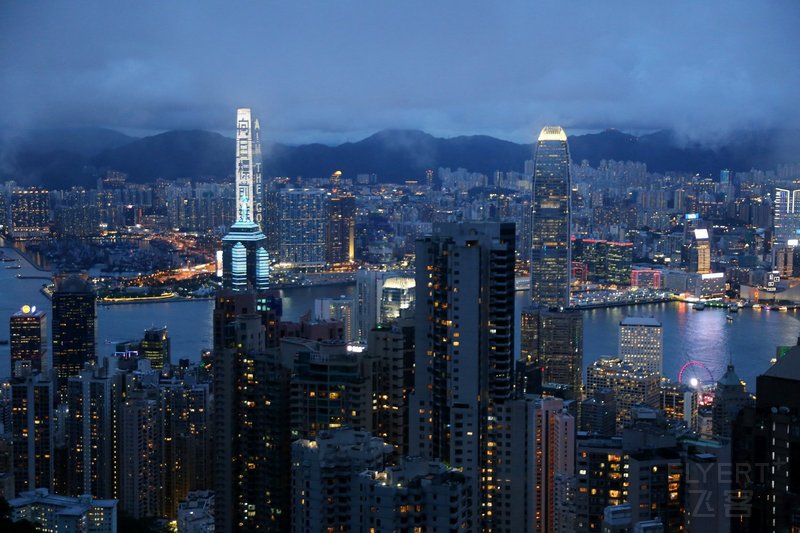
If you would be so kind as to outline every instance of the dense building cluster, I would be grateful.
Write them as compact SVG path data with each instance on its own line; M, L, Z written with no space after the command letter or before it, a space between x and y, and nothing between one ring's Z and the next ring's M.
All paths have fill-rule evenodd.
M259 124L245 108L238 113L235 185L195 182L134 185L112 172L92 191L46 191L6 186L10 235L31 240L48 235L100 238L145 230L222 231L220 287L213 300L213 347L198 364L172 358L169 331L155 326L111 354L99 353L96 337L96 294L86 274L66 273L56 278L51 317L27 305L10 317L11 381L0 390L0 492L10 502L13 518L30 520L51 531L117 531L117 514L173 521L179 532L290 531L494 531L499 532L787 530L800 527L797 465L800 347L788 350L758 381L755 400L730 365L713 392L663 378L664 343L661 322L651 317L626 317L618 325L619 350L584 367L583 306L618 294L665 290L691 297L721 294L733 284L761 288L758 272L791 269L800 217L794 217L793 193L772 188L774 175L723 172L719 179L648 173L643 164L604 161L596 168L571 162L566 133L559 127L544 127L524 173L496 173L492 179L460 169L429 170L423 183L380 187L369 174L347 179L338 172L323 180L262 179ZM281 293L272 285L280 271L316 272L354 266L355 297L318 299L313 313L293 322L283 319ZM530 302L517 310L518 277L530 282ZM785 288L771 277L773 293Z

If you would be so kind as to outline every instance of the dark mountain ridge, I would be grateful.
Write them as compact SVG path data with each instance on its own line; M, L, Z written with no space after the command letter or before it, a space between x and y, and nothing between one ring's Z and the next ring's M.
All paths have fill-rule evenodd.
M226 179L233 174L234 140L217 133L199 130L177 130L137 139L109 130L93 128L37 130L0 141L0 180L13 179L23 184L40 184L51 187L65 187L78 184L93 186L97 176L110 169L126 172L132 182L148 182L158 178L173 179L181 177ZM533 157L533 145L519 144L483 135L438 138L421 131L391 129L381 131L364 139L335 146L312 144L293 146L277 143L265 147L264 169L267 176L324 177L339 169L348 177L363 173L376 173L381 181L392 182L423 178L426 170L441 167L462 168L487 174L500 170L523 171L524 161ZM594 167L603 159L642 161L654 172L678 171L714 175L723 167L742 172L752 168L771 169L782 163L800 161L800 131L743 132L713 146L681 142L673 132L661 131L636 137L613 129L602 132L569 137L571 156L576 163L586 159Z

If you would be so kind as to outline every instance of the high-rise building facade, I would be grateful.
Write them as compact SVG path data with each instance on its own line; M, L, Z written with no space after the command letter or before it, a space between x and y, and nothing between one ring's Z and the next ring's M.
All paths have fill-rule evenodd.
M470 499L465 476L459 471L442 463L428 461L421 458L406 458L397 466L361 472L355 479L350 531L419 531L434 532L475 530L475 522L470 513Z
M158 328L152 328L145 330L144 337L140 344L140 355L149 360L151 364L151 368L159 370L170 364L170 338L166 326Z
M65 435L69 452L67 477L68 495L75 496L90 494L99 498L115 498L119 496L120 457L121 449L119 440L110 436L119 435L119 408L122 395L122 376L116 372L118 359L112 357L104 360L103 366L87 365L79 374L68 379L68 411Z
M308 188L298 189L282 189L279 194L279 204L281 225L279 229L280 239L279 258L280 262L300 266L321 266L325 264L327 257L326 231L328 220L327 215L327 194L325 190Z
M360 517L353 516L359 499L354 481L361 472L381 469L392 450L392 446L367 432L344 428L322 432L313 440L299 439L292 444L291 460L292 464L291 489L293 517L291 531L298 533L310 531L359 531L352 523Z
M343 194L334 194L328 198L327 204L328 210L328 218L326 230L327 256L327 261L332 264L351 263L355 260L355 239L356 205L355 196Z
M52 489L54 466L53 460L54 436L53 385L49 375L28 371L24 375L16 377L12 380L11 390L12 404L12 448L13 452L12 463L16 493L41 488Z
M251 110L247 108L239 108L237 113L236 162L236 220L223 239L223 286L236 291L255 290L265 290L269 287L270 261L266 238L260 224L263 219L263 196L261 172L261 153L258 120L253 120Z
M53 367L56 372L59 396L58 402L66 401L66 390L69 377L78 375L85 363L96 361L96 296L86 274L66 274L55 277L56 287L52 297L52 323Z
M415 389L410 402L409 439L410 454L444 461L453 466L462 468L470 484L474 503L474 515L490 520L489 508L479 509L487 501L481 497L493 487L493 440L488 423L496 403L513 397L513 357L515 234L514 225L505 223L443 223L434 225L433 234L416 241L416 360Z
M586 390L587 396L593 396L599 391L606 389L613 391L615 397L617 409L617 430L621 431L624 425L631 421L633 415L632 411L633 407L642 404L654 408L658 408L660 404L660 376L643 370L623 361L618 358L600 358L587 368L586 375Z
M289 371L276 364L274 356L266 350L272 346L270 331L275 315L268 298L254 292L221 291L217 296L213 315L214 347L212 358L213 376L213 418L214 450L212 479L215 496L215 531L226 533L237 531L287 531L289 517L289 497L287 491L290 472Z
M775 188L774 192L773 207L773 239L775 243L782 244L789 244L792 240L795 246L800 235L800 189L793 189Z
M365 353L349 350L347 344L342 341L330 341L319 343L310 343L296 353L290 388L290 424L293 438L307 438L316 436L322 431L346 426L359 430L371 431L373 417L372 371L370 360L364 357Z
M575 474L575 419L564 409L564 401L558 398L528 395L498 403L494 412L493 437L494 444L492 452L496 458L493 465L494 477L493 489L483 495L489 520L484 519L484 523L491 526L491 531L508 532L569 531L569 527L558 527L558 496L567 480Z
M45 372L49 371L50 364L48 356L48 330L46 313L28 305L23 305L18 312L14 313L10 320L10 343L11 373L12 377L21 374L22 368L29 368L36 371Z
M648 373L653 373L661 376L663 372L663 336L662 325L657 319L650 317L627 317L620 322L619 329L619 356L623 361L643 370Z
M566 134L562 128L557 126L546 126L541 130L536 147L533 184L532 248L530 265L531 279L531 299L533 303L546 307L570 307L571 241L571 186L570 159Z
M380 324L390 324L400 317L401 312L414 306L415 282L414 278L397 276L386 279L381 292L380 303Z
M519 370L524 373L524 380L517 380L519 386L529 393L539 394L545 392L566 399L580 400L582 387L583 349L583 312L573 309L546 309L531 307L524 310L521 317L521 359L518 363Z
M50 200L50 194L48 190L36 187L22 188L14 190L11 200L11 236L16 239L26 239L46 236L50 230L49 220Z

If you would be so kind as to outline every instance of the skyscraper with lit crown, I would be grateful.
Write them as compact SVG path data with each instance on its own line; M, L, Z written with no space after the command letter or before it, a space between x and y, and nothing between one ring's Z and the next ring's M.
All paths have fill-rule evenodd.
M223 240L223 287L242 292L249 289L266 290L269 284L270 260L266 245L266 239L260 224L263 217L262 208L262 190L260 128L258 120L253 120L251 110L247 108L238 108L237 113L236 156L236 220Z
M570 228L571 222L571 184L570 159L566 132L559 126L546 126L541 130L536 147L533 182L532 251L530 264L531 280L531 302L544 307L569 307L570 274L571 266Z

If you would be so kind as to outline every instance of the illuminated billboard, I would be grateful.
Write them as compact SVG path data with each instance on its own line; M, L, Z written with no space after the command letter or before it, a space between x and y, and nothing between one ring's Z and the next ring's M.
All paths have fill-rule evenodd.
M689 213L685 214L685 220L697 220L700 218L698 213Z
M709 234L707 229L702 228L700 229L695 229L694 232L695 238L699 240L700 239L709 239Z

